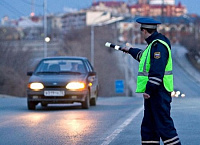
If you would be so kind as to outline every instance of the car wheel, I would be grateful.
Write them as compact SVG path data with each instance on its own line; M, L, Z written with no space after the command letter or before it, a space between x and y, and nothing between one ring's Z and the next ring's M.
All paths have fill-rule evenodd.
M46 103L41 103L42 108L43 107L47 107L49 105Z
M90 101L90 105L92 106L96 106L96 96L94 99L93 97Z
M35 102L28 101L27 103L29 111L30 110L35 110L36 106Z
M96 88L96 92L95 95L96 93L95 98L91 98L90 103L91 106L96 106L96 102L98 97L98 90Z
M82 102L82 108L85 109L89 109L90 105L90 103L89 94L87 94L85 98L85 100L86 101Z

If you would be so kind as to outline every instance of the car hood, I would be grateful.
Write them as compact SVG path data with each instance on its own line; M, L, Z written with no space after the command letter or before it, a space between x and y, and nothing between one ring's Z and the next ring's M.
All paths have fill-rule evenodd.
M85 82L85 81L87 77L87 75L86 74L83 74L79 75L35 75L31 76L30 80L29 78L29 83L34 82L40 82L44 84L45 85L49 86L56 85L63 86L72 81L78 81Z

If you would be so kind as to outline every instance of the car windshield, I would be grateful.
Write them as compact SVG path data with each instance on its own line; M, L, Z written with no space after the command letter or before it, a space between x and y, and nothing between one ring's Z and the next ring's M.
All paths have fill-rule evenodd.
M47 59L49 60L44 60L40 63L36 69L35 73L39 74L40 73L57 73L64 74L68 73L79 74L85 73L86 71L85 67L82 60L68 59Z

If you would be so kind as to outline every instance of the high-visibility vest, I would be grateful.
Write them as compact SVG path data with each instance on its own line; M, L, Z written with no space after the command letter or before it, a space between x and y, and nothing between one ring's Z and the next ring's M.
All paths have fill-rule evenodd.
M153 42L149 44L142 54L141 59L140 57L139 69L137 79L137 84L136 93L141 93L145 92L146 88L146 85L149 79L148 80L149 71L151 66L150 65L150 60L151 50L152 44L156 41L158 41L164 45L167 49L169 53L168 53L169 55L167 64L165 68L165 71L163 79L163 83L165 88L168 92L172 92L173 90L173 82L172 65L172 60L171 51L169 46L165 41L158 39L157 39L153 41Z

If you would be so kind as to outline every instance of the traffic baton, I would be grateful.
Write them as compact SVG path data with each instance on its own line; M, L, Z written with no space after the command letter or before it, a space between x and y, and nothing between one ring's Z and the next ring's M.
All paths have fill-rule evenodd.
M109 42L106 42L105 45L107 47L113 48L117 50L121 50L122 52L122 50L121 46L113 44Z

